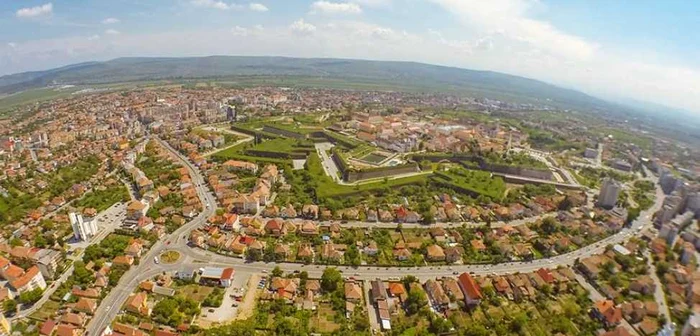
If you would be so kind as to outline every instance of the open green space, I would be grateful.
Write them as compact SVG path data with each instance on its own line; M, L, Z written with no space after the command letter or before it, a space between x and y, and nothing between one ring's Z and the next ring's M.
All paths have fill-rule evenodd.
M338 184L325 174L320 159L316 153L313 153L307 158L306 169L312 178L312 183L316 191L317 198L338 197L361 193L367 191L371 191L382 188L388 188L424 182L427 180L427 175L417 175L408 177L392 179L380 179L379 181L353 185L342 185Z
M373 152L361 158L361 160L372 163L377 164L378 164L387 159L389 157L382 155Z
M517 153L511 153L506 155L493 152L484 155L485 162L491 164L499 165L514 166L527 168L544 169L548 169L547 165L543 162L534 158L531 156L523 152Z
M363 141L341 134L337 132L327 130L323 132L327 135L327 137L331 138L339 145L346 148L351 148L349 149L355 148L359 146L366 145Z
M180 257L180 253L176 251L168 251L163 253L162 253L160 257L161 262L168 264L175 263Z
M580 184L586 186L590 188L598 188L602 180L607 177L615 179L616 181L625 182L630 181L634 178L633 175L620 172L616 171L612 169L600 168L587 167L583 167L575 172L574 176Z
M223 162L227 160L240 160L247 161L260 164L261 163L270 163L277 164L283 166L287 165L291 165L291 161L289 159L265 157L254 156L246 155L245 150L253 147L253 144L250 142L245 142L238 145L230 147L226 149L220 151L212 155L213 159L219 162Z
M282 138L277 139L265 140L249 149L251 150L265 152L277 153L286 154L294 152L302 152L309 151L313 150L313 144L307 141L294 139Z
M323 128L318 126L302 125L292 124L288 123L274 122L268 122L264 125L271 127L296 133L303 135L310 134L310 133L323 131Z
M127 202L130 198L127 188L122 183L117 183L117 184L110 186L103 190L99 190L95 189L74 203L74 206L80 208L95 208L97 212L101 212L107 209L117 202Z
M213 287L202 286L195 284L190 284L178 289L179 295L186 297L191 298L198 302L202 302L207 297L214 291Z
M603 128L599 130L599 134L603 136L607 136L611 135L613 138L613 140L625 143L632 143L636 145L645 150L650 150L653 145L653 139L649 137L637 134L623 130L614 128Z
M77 87L73 87L71 88L62 89L50 88L43 88L30 90L18 93L1 98L0 99L0 115L4 112L6 112L11 109L22 105L40 102L55 99L71 96L69 95L83 88Z
M55 316L60 308L61 304L59 302L51 300L47 300L43 305L29 316L29 318L44 321L51 318Z
M439 171L434 173L431 179L436 182L444 186L452 188L475 196L482 195L489 197L493 200L498 200L502 198L505 192L505 183L501 177L493 177L491 173L477 170L469 170L461 168L454 168L445 172Z

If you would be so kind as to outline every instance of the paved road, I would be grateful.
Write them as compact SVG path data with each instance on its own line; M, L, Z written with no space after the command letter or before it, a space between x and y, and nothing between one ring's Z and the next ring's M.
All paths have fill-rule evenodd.
M317 152L322 162L322 165L326 175L330 176L336 183L342 182L339 177L339 170L335 162L327 153L334 145L326 141L321 143L316 143L315 146Z
M663 285L656 272L656 268L653 262L652 257L649 251L646 251L645 254L649 268L650 275L653 280L655 284L655 288L654 297L659 307L659 310L663 316L664 315L667 321L672 321L670 311L667 303L665 294L663 290Z
M25 317L30 315L46 303L57 289L64 282L73 274L74 266L72 265L64 271L58 279L54 280L51 286L44 291L42 298L26 309L20 311L14 316L8 319L12 321L16 319ZM119 214L126 215L126 204L118 203L96 216L98 223L104 223L110 220L111 216L119 216ZM90 240L89 244L97 244L109 234L114 231L115 226L111 225L109 226L101 226L97 235ZM82 260L83 251L79 254L72 257L73 260Z
M270 271L278 265L284 272L307 271L310 277L320 277L326 266L285 263L248 262L243 259L225 256L193 248L187 246L186 234L198 226L204 224L207 218L214 213L214 206L209 206L194 219L166 238L168 244L156 243L141 260L141 264L133 268L123 276L120 282L104 300L87 327L90 335L97 335L117 316L121 307L137 284L161 272L171 272L186 267L218 266L235 268L237 273L249 274ZM412 267L337 266L345 276L352 276L362 280L369 280L377 278L401 277L407 275L413 275L422 281L432 278L455 275L464 272L469 272L477 275L504 274L535 271L540 268L555 268L559 266L571 266L580 258L584 258L604 252L606 245L621 243L647 229L652 227L651 215L660 208L663 202L663 194L657 185L657 198L654 205L648 210L641 213L639 218L629 227L622 230L618 233L581 249L551 258L524 262L511 262L492 265L467 265ZM189 171L200 198L206 204L215 205L215 198L209 191L198 169L189 163L187 159L161 140L157 139L162 145L176 155ZM152 258L167 250L177 250L182 256L178 263L169 265L155 264Z
M177 246L185 246L186 242L183 236L188 234L193 229L204 224L207 219L215 213L215 199L206 186L205 180L197 167L193 165L181 154L164 141L156 137L156 139L161 145L179 158L182 163L188 170L199 197L203 204L204 210L190 222L182 226L164 239L165 245L162 240L154 244L146 254L142 256L140 264L126 272L116 287L103 299L94 316L90 321L86 329L89 335L97 335L103 331L117 315L121 307L138 283L163 271L173 271L180 268L181 264L161 265L154 264L154 257L165 251L168 245Z

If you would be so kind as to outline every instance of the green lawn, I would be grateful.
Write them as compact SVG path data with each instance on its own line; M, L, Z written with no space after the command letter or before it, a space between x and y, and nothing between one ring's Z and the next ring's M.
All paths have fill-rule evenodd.
M251 142L247 142L220 151L212 155L212 158L218 161L222 162L230 159L247 161L257 163L271 163L281 165L287 165L291 164L291 161L287 159L270 158L266 157L260 157L245 155L244 152L245 149L250 148Z
M381 155L375 153L371 153L361 158L361 160L376 164L378 164L387 159L387 156Z
M388 188L418 183L427 181L427 174L387 180L382 179L378 181L355 185L342 185L338 184L325 174L319 156L315 152L310 154L307 160L307 169L312 177L315 184L316 192L317 197L321 198L330 197L337 197L351 195L383 188Z
M641 148L646 150L650 150L653 145L653 139L622 130L613 128L604 128L599 131L600 135L605 136L612 135L614 140L626 143L633 143Z
M487 196L495 200L501 199L505 193L506 187L505 183L501 177L492 177L491 173L483 171L462 169L463 168L454 168L446 172L436 172L431 178L439 184L469 193Z
M193 299L198 302L202 302L214 289L213 287L199 286L201 285L192 284L191 285L187 285L179 289L178 288L178 293L185 297Z
M313 145L307 141L302 141L295 139L281 138L276 139L266 140L252 147L251 150L280 153L288 153L297 151L304 148L308 149L312 149Z
M8 96L0 99L0 113L10 109L21 105L39 102L54 99L70 96L74 92L79 90L82 88L76 87L59 90L52 88L45 88L29 90Z

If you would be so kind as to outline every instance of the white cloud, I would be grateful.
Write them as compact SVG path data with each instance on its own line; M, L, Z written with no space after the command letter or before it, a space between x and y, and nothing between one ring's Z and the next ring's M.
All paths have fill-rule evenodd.
M231 28L192 30L137 34L132 33L110 36L103 34L100 40L90 40L84 36L70 38L23 41L14 48L0 46L0 74L46 68L92 60L103 60L126 56L147 56L262 55L298 57L325 57L412 61L502 72L538 79L602 96L635 97L677 107L700 111L700 67L691 67L647 57L644 53L598 47L596 43L562 32L543 20L532 26L545 27L548 33L533 34L537 29L526 29L518 33L499 23L484 23L482 19L459 15L463 24L452 31L407 32L368 22L346 20L312 23L300 19L288 25L268 25L264 28L256 26L235 26ZM560 43L569 50L560 52L546 46L543 41L552 41L551 36L557 36L568 41L583 41L587 47L579 48L577 43ZM502 10L502 14L519 22L532 20L525 9L514 10L509 6ZM482 9L480 13L498 21L499 11Z
M103 20L102 19L102 24L108 25L111 24L116 24L122 22L119 19L110 17L111 18L107 18Z
M100 39L100 35L94 34L96 35L93 35L89 37L88 36L88 41L95 41Z
M352 0L353 3L357 3L364 6L371 7L384 7L390 5L392 2L392 0Z
M584 60L592 57L598 48L598 46L577 36L562 32L547 22L528 18L527 13L538 3L534 0L491 0L487 1L475 0L432 0L457 17L467 26L487 34L498 32L511 39L527 43L534 47L553 54Z
M120 32L114 29L107 29L109 30L105 30L105 34L108 35L119 35L120 33Z
M249 32L250 31L246 28L238 26L235 26L235 27L231 29L231 33L236 36L247 36Z
M8 42L7 45L11 48L13 49L17 47L17 44L13 42Z
M19 18L35 18L52 15L53 11L53 3L48 3L43 5L32 7L22 8L16 11L16 16Z
M313 25L305 22L303 18L292 23L289 28L294 32L305 35L312 34L315 32L317 28Z
M216 0L192 0L190 3L196 6L200 7L216 9L222 10L241 9L243 6L236 4L232 4L226 3L222 1Z
M250 3L249 5L249 9L253 11L260 12L265 12L269 11L268 7L265 6L265 5L258 3Z
M311 13L332 14L360 14L362 11L361 7L355 3L331 2L323 0L325 1L317 1L311 4Z

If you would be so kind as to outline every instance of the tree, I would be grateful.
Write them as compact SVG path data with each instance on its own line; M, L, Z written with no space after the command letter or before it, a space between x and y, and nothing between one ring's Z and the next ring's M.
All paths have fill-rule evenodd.
M247 260L256 261L258 261L262 259L262 253L260 250L256 249L252 249L248 248L245 253L246 257Z
M8 299L3 302L3 309L6 315L12 315L16 313L17 308L17 304L16 300Z
M361 263L361 259L359 251L356 245L352 244L348 248L344 255L346 262L354 266L359 266Z
M20 294L19 299L20 303L25 304L32 304L38 301L42 297L43 291L41 288L37 288L31 291L27 291Z
M566 196L559 204L558 206L558 210L566 211L570 210L573 205L573 204L569 196Z
M453 328L452 322L449 320L443 318L434 314L433 314L430 325L430 331L434 333L439 335L440 334L448 332Z
M283 272L279 266L277 266L272 270L271 275L274 277L281 277L283 274Z
M428 303L426 295L422 290L411 290L406 301L406 308L407 314L412 315L418 313L420 309L427 305Z
M540 226L541 230L548 235L557 232L558 228L557 222L554 218L550 217L547 217L542 220L542 222Z
M463 333L464 336L487 336L491 335L491 332L484 327L483 325L479 324L471 324L466 327L466 328Z
M342 276L340 272L335 268L329 268L331 267L325 269L322 275L321 280L321 288L328 292L333 292L339 287L342 282Z

